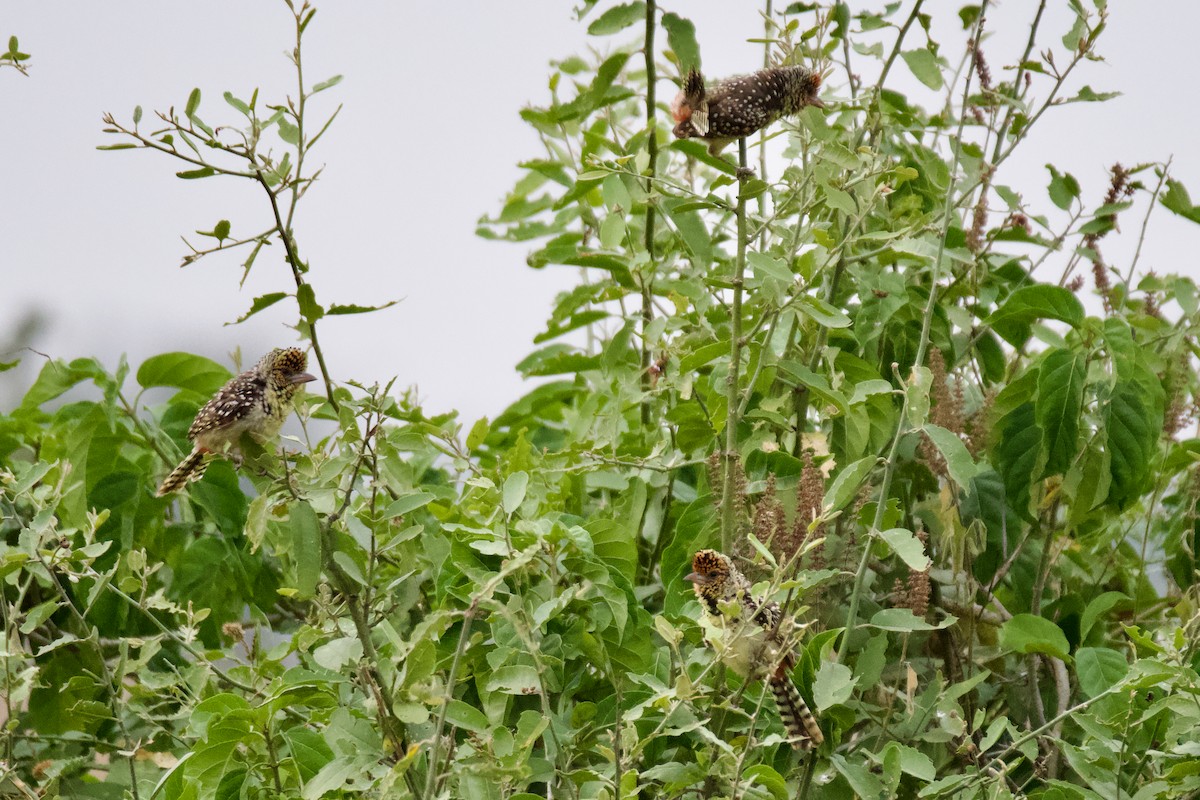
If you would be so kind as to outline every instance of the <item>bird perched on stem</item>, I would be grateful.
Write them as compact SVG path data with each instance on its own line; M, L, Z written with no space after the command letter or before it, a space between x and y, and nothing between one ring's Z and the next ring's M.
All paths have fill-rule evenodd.
M677 138L701 138L708 142L709 152L715 155L734 140L749 136L782 117L799 113L806 106L825 107L817 95L821 86L821 74L799 66L786 66L764 69L749 75L726 79L707 90L701 72L693 69L684 78L683 87L670 106L676 125L673 132Z
M187 434L194 445L192 451L164 480L156 494L161 497L181 489L187 482L200 480L212 455L229 453L236 464L241 462L240 439L246 433L262 441L273 438L292 409L293 399L304 383L315 380L314 376L306 372L307 358L302 350L295 348L277 349L262 357L255 367L238 375L223 386L198 413Z
M692 572L685 578L694 584L694 590L706 615L729 632L729 636L721 641L725 649L719 653L726 666L743 677L762 677L769 685L790 743L795 750L807 751L822 743L825 737L789 674L795 663L795 653L788 647L781 629L781 609L776 602L761 602L750 595L751 584L727 556L707 548L697 552L692 560Z

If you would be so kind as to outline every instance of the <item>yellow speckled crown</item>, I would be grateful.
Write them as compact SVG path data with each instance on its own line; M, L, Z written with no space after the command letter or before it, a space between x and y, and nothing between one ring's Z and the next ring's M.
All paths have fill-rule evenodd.
M704 549L697 552L694 556L692 564L692 569L695 574L702 576L721 576L729 574L728 558L711 549Z
M304 372L307 367L307 357L304 351L297 348L275 349L269 356L272 368L284 376L291 376Z

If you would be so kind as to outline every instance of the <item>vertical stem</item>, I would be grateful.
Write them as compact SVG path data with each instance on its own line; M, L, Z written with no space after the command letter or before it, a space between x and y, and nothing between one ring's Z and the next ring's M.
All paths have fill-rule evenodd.
M772 0L765 0L764 19L763 69L770 68L770 58L773 4ZM759 156L759 178L767 181L766 126L760 131L758 144ZM767 193L763 192L758 197L758 210L761 217L766 218L766 203ZM764 224L761 229L759 244L760 249L765 249L767 240L768 226Z
M731 355L727 381L727 415L725 423L724 469L721 508L721 535L722 549L727 551L731 548L736 530L737 486L736 472L737 466L737 431L739 420L739 376L742 341L742 308L747 239L745 186L751 173L748 168L747 143L744 137L738 140L739 152L737 223L737 255L733 280L733 300L731 312Z
M656 0L648 0L646 6L644 52L647 87L646 93L647 147L649 159L645 190L647 195L644 244L648 257L647 271L641 278L642 309L641 380L643 392L647 395L651 389L651 356L647 333L653 315L651 285L655 269L654 241L656 217L656 207L651 197L656 169L657 153L657 126L655 108L656 71L655 64L654 39L656 24ZM650 424L650 397L644 396L641 403L641 423L644 428Z
M910 394L905 390L894 435L887 456L879 489L875 516L864 543L862 555L856 571L848 608L845 627L836 654L836 662L843 661L848 651L849 642L856 627L860 597L864 590L872 545L879 534L897 464L900 440L909 429L907 422ZM921 332L913 365L923 365L929 340L932 318L937 302L939 277L951 215L954 205L954 185L960 162L965 113L971 82L972 71L967 69L964 81L962 105L954 143L937 251L931 266L929 293L923 315ZM983 0L973 33L977 40L989 1ZM913 14L920 8L921 0L917 1ZM882 77L878 86L882 87Z

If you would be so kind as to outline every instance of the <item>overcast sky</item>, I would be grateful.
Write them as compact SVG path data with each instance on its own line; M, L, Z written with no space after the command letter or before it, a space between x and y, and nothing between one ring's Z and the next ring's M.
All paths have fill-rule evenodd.
M403 297L403 303L380 314L325 319L318 330L334 378L417 385L431 413L458 408L467 424L482 415L494 416L525 390L514 369L549 314L553 297L578 279L573 268L529 269L525 247L476 239L476 219L495 210L519 173L517 162L539 155L541 145L517 115L522 105L546 102L550 60L628 42L636 29L605 39L588 38L567 1L323 2L304 44L309 83L340 73L346 80L310 106L316 114L344 103L343 112L311 158L329 166L301 206L296 228L320 302L372 304ZM123 352L135 366L154 353L185 348L229 364L228 353L240 345L249 359L295 338L283 325L296 316L288 300L240 326L224 326L244 312L256 295L293 286L278 246L264 251L244 289L237 289L240 258L217 256L180 271L181 236L229 218L235 237L268 227L262 190L232 179L179 181L176 161L145 152L99 152L94 146L118 141L99 132L105 110L128 122L133 108L182 108L193 85L205 94L200 113L209 124L233 120L221 92L273 100L294 92L294 78L282 51L291 47L291 22L283 3L239 0L49 3L44 0L0 0L0 41L15 33L33 58L30 78L0 70L0 342L6 343L22 314L35 309L46 315L46 325L27 345L58 358L96 355L112 367ZM1100 203L1110 164L1174 159L1173 173L1200 199L1192 40L1200 25L1200 3L1115 3L1100 48L1108 63L1081 65L1072 84L1125 95L1106 104L1076 104L1049 114L999 178L1046 206L1047 162L1077 175L1089 206ZM754 70L762 60L758 3L724 0L660 2L696 21L706 72L713 77ZM1197 275L1197 227L1162 210L1155 213L1141 263L1148 269ZM986 50L994 75L1015 62L1028 35L1034 0L1008 0L990 12ZM27 362L19 372L0 374L0 402L11 403L43 363L41 357L6 351L0 361L21 355ZM1042 42L1058 45L1071 20L1064 0L1050 0ZM1104 251L1115 262L1133 252L1140 215ZM945 54L956 64L961 52L955 14L944 13ZM826 98L845 95L844 74L833 74ZM897 85L932 100L901 68ZM674 91L664 80L658 94L668 100Z

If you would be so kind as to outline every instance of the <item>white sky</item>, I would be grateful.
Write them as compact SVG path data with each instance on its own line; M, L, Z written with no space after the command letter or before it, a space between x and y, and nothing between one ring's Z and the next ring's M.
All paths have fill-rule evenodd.
M574 268L528 269L525 246L488 242L474 237L476 219L495 210L520 173L516 162L540 155L540 144L517 115L523 104L546 102L550 60L630 41L638 30L600 40L587 37L569 2L336 2L325 1L305 40L305 67L310 84L342 72L346 81L312 103L316 114L344 103L343 112L311 158L329 166L301 206L296 231L320 302L372 304L405 297L397 307L372 315L329 318L318 324L326 357L335 378L417 385L430 413L459 408L465 422L496 414L526 389L512 366L531 350L556 294L578 280ZM184 105L193 85L205 93L200 115L210 124L234 120L221 92L274 100L295 89L284 50L291 47L291 19L282 4L268 1L49 3L44 0L0 0L0 43L14 32L33 58L30 78L0 70L0 350L23 312L36 308L48 315L48 325L27 345L58 358L96 355L112 368L123 351L135 367L150 354L184 348L230 364L227 354L240 345L249 360L294 338L282 325L296 316L289 299L240 326L222 326L246 311L254 295L293 288L278 245L263 251L245 288L238 292L239 253L178 269L185 247L178 237L229 218L235 237L267 228L262 190L234 179L178 180L179 162L146 152L100 152L94 146L119 141L100 132L102 111L128 122L135 104L150 110ZM1050 113L998 178L1048 209L1046 162L1077 175L1089 206L1100 203L1111 163L1174 159L1173 172L1200 202L1200 160L1195 143L1193 35L1200 27L1200 3L1115 3L1100 48L1109 63L1081 65L1071 85L1126 93L1108 104L1078 104ZM659 1L696 22L706 73L712 77L754 70L762 60L758 3L723 0ZM1196 276L1197 227L1161 209L1154 213L1142 267ZM1008 0L989 12L988 58L996 78L1021 53L1036 2ZM11 405L42 363L27 352L21 370L0 374L0 403ZM947 27L934 30L952 63L961 54L955 4L929 3ZM1128 263L1142 218L1138 210L1104 246L1110 261ZM1051 0L1041 42L1057 44L1071 23L1065 0ZM915 97L930 101L899 62L895 74ZM829 79L834 99L845 91L843 74ZM669 101L675 89L663 81L659 97Z

